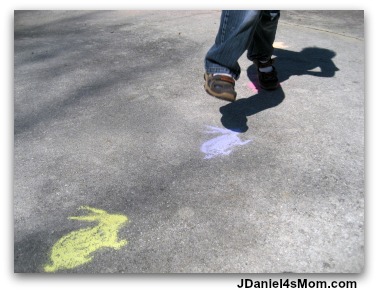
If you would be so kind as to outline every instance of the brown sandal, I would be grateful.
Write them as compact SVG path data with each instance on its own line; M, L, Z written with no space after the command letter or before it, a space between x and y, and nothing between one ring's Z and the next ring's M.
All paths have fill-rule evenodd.
M236 93L234 89L235 85L235 80L231 77L223 75L217 75L215 76L212 74L205 73L204 75L205 83L204 87L206 92L210 95L220 99L232 102L235 101L237 93Z

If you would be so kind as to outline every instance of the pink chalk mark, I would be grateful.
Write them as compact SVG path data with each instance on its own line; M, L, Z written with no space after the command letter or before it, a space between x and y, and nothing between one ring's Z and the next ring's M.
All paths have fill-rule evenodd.
M259 89L254 83L250 82L246 85L254 92L258 92L259 90Z
M247 85L252 91L258 93L260 91L260 87L259 86L254 84L253 82L249 82ZM279 86L281 86L281 83L279 83Z

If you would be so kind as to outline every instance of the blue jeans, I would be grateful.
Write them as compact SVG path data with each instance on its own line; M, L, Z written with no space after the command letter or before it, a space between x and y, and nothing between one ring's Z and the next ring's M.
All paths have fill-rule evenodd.
M251 61L255 59L262 61L269 60L273 53L273 44L275 37L280 13L278 10L272 11L248 10L225 10L222 11L219 29L214 44L207 53L205 59L205 69L207 73L224 73L231 74L236 81L240 76L241 70L238 61L245 51L248 51L247 56Z

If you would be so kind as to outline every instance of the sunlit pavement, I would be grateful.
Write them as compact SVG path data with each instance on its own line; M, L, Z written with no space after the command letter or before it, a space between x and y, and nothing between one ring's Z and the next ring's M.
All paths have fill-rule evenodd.
M14 272L19 273L39 272L82 273L353 273L361 272L364 266L364 22L362 11L282 11L275 44L276 67L279 73L281 88L271 92L262 91L257 84L255 69L245 56L241 57L242 76L236 83L237 101L230 104L207 95L203 88L203 57L213 42L218 28L220 11L20 11L15 13L14 66Z

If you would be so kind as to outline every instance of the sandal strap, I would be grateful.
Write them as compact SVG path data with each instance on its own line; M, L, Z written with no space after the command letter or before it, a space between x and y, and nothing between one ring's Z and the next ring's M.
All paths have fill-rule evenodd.
M253 61L255 62L254 63L258 66L256 67L261 68L269 67L273 65L275 61L275 59L271 59L265 63L263 63L259 61L257 59Z
M218 80L230 83L234 85L235 85L235 80L231 77L224 75L212 75L212 79L214 80Z

